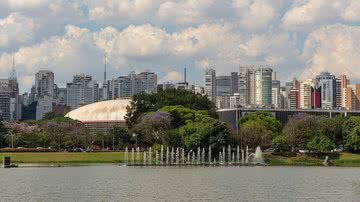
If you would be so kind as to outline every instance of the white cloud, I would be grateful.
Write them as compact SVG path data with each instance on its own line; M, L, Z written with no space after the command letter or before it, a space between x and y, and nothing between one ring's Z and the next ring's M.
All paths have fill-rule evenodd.
M168 72L162 79L161 77L160 83L169 81L171 82L175 82L182 81L183 79L183 75L180 73L176 71L172 71Z
M347 7L342 14L342 17L346 20L354 22L359 21L360 21L360 1L358 0L350 0L350 2Z
M322 71L329 71L334 74L348 74L353 79L360 79L359 64L360 66L360 28L356 26L349 26L338 24L321 28L311 33L306 40L303 55L305 61L307 61L307 67L302 75L304 78L308 77L312 77Z
M28 18L18 13L13 13L3 19L0 19L0 50L3 49L3 50L10 47L17 47L21 45L25 45L34 40L35 34L37 32L38 26L34 21L34 20Z

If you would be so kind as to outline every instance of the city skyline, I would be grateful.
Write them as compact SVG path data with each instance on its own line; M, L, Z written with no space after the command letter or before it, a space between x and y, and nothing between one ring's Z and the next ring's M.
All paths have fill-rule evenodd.
M175 1L165 0L143 1L105 1L82 1L78 0L68 1L29 0L25 1L0 1L0 78L7 78L12 66L12 58L15 54L21 92L29 91L34 80L32 74L40 70L52 70L56 76L55 82L64 85L69 82L68 75L83 73L93 75L94 80L102 82L104 50L108 56L108 75L125 75L134 70L141 72L148 69L158 73L160 80L181 80L183 67L189 68L188 80L198 85L205 67L215 68L219 75L236 70L239 65L261 64L273 67L281 81L295 77L306 78L327 70L337 75L345 74L353 76L352 80L360 80L360 73L356 71L360 63L358 46L360 27L360 17L357 11L360 6L360 2L348 0L330 2L323 0L291 1L249 0L243 1L235 0L217 1L213 0L193 1Z

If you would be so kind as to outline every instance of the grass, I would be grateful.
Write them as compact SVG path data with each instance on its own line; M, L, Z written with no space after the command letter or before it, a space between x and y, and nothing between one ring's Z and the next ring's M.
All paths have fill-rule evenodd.
M297 156L291 157L287 157L279 155L267 154L266 153L264 157L269 165L280 165L301 166L318 166L323 165L324 157L324 156L317 157L308 155L298 154ZM349 166L360 167L360 154L344 153L346 152L338 154L333 155L329 155L329 158L331 165L336 166Z
M1 160L3 156L10 156L12 163L19 164L25 163L44 164L65 164L98 163L120 163L125 161L123 152L92 152L88 153L82 152L51 152L47 153L46 152L42 153L0 153ZM273 165L306 166L318 166L322 164L324 160L324 156L319 157L306 155L300 155L300 154L291 156L271 154L265 152L264 157L266 161L269 165ZM349 166L360 167L360 154L344 153L339 153L341 154L332 155L331 154L329 158L332 165L337 166ZM142 162L143 153L140 153L140 161ZM131 157L129 153L129 161Z
M37 163L42 164L42 163L46 164L55 163L95 163L119 163L124 161L124 153L122 152L64 152L51 152L47 153L46 152L42 153L0 153L1 160L3 156L11 156L11 163Z

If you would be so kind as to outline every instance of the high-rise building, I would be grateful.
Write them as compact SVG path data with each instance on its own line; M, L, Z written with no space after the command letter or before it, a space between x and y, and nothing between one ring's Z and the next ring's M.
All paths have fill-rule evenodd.
M0 121L6 120L4 121L10 121L11 115L10 109L10 105L11 99L9 89L9 84L8 79L0 79Z
M141 92L147 93L151 94L157 92L158 88L157 81L157 75L153 72L143 72L139 74L134 73L136 72L132 72L127 76L121 76L117 78L112 80L111 85L113 90L112 94L113 94L112 98L114 99L120 97L130 97ZM164 86L161 87L164 88Z
M229 109L230 107L230 98L231 96L229 95L225 95L227 96L217 96L216 99L216 107L219 109Z
M342 95L343 93L342 102L342 107L346 109L347 110L355 110L356 108L355 103L356 105L356 100L355 96L354 89L355 86L351 85L349 85L345 88L343 88L343 90Z
M213 103L216 103L216 71L213 69L206 69L204 79L205 93L208 97Z
M272 75L272 105L276 108L281 108L281 100L280 89L281 85L280 81L277 80L276 76L276 72L273 72Z
M289 99L289 108L292 109L299 109L300 105L300 102L299 97L300 99L299 93L300 95L299 89L294 88L290 90Z
M300 102L300 108L303 109L312 109L313 107L313 84L312 80L308 80L304 82L301 82L300 85L300 96L299 94Z
M349 83L349 80L348 80L346 75L342 75L336 78L336 93L335 106L338 110L339 109L343 107L342 103L343 97L344 96L343 93L344 92L343 89L346 88Z
M232 83L231 76L217 76L216 79L216 96L230 96L232 92Z
M238 93L239 81L239 76L238 72L231 72L231 95L235 95L233 94Z
M240 101L242 105L247 105L270 106L272 103L272 69L270 68L259 66L241 66L239 70L239 85L238 89L240 97Z
M321 92L321 108L324 109L332 109L335 107L336 101L336 80L334 75L332 75L328 72L322 72L320 75L316 76L316 80L317 88L319 88Z
M270 106L272 103L272 69L270 68L260 68L255 71L255 89L256 87L255 101L256 105L263 106Z
M99 99L99 86L97 82L93 81L91 76L83 74L79 74L81 75L74 75L72 83L68 83L66 89L66 105L74 109L79 108L77 107L97 102Z
M237 108L241 105L240 102L240 94L238 93L234 93L234 95L230 96L230 108Z
M35 76L35 83L36 95L36 99L43 98L44 96L53 97L54 95L54 73L50 71L40 70L42 71L38 71Z
M37 100L36 115L36 120L40 120L43 119L44 115L47 113L51 112L53 109L53 98L54 97L45 95L46 96L41 97Z
M249 75L249 69L248 67L240 66L239 69L238 89L239 97L239 101L240 105L245 106L250 104L250 93L249 84L250 80Z

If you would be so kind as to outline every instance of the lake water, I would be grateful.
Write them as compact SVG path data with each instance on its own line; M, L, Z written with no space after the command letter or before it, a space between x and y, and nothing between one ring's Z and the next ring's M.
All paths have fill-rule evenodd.
M0 201L287 201L360 201L360 168L312 167L180 167L125 167L112 165L104 166L45 168L26 168L0 169Z

